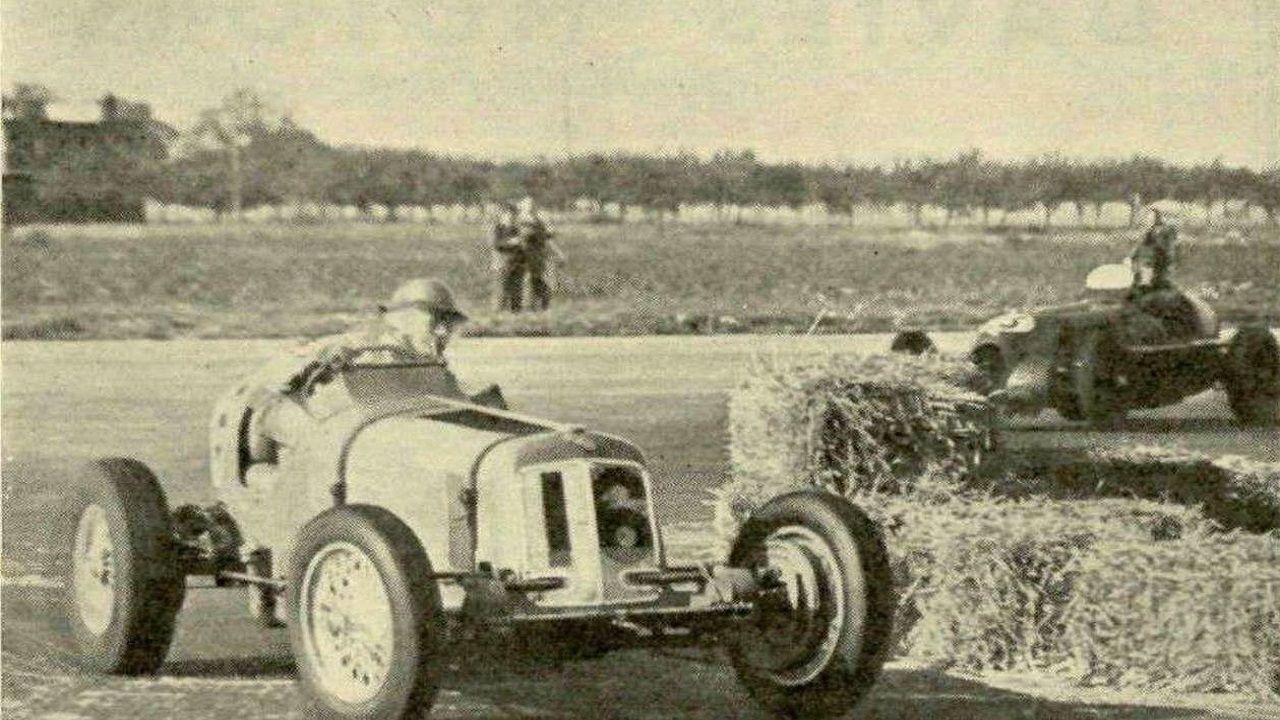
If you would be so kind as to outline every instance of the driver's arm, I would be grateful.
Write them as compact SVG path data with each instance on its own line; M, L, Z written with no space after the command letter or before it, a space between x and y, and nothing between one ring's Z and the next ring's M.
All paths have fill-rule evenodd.
M280 372L274 374L275 378L271 385L281 394L293 394L304 388L315 375L345 362L356 352L357 348L345 334L320 339L295 350L286 363L279 364Z

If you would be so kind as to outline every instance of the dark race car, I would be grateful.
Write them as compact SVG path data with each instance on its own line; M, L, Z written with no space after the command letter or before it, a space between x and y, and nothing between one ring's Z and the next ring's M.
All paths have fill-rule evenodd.
M1104 425L1120 421L1128 410L1166 406L1221 384L1235 416L1242 424L1275 426L1280 418L1280 346L1266 325L1249 325L1234 329L1221 329L1215 311L1203 300L1176 287L1134 293L1130 267L1118 264L1098 267L1086 279L1089 297L1077 303L1003 314L981 326L969 355L985 378L988 393L1014 413L1035 413L1049 406L1068 419ZM895 338L895 349L921 345Z

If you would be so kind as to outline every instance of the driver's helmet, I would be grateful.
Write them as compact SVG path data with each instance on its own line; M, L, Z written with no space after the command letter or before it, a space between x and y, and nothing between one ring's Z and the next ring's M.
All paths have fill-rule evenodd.
M414 278L400 285L385 304L379 305L379 310L384 313L411 308L420 309L452 322L462 322L468 318L457 306L451 291L442 281L433 278Z

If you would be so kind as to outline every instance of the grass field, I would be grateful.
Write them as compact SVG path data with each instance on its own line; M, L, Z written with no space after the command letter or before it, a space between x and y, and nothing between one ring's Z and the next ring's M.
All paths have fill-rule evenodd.
M475 320L467 332L484 335L575 335L803 331L823 312L820 332L885 331L905 324L948 328L975 324L1004 309L1078 299L1087 270L1127 254L1137 233L1079 231L1012 238L960 230L950 234L868 228L652 225L566 225L555 228L570 262L559 272L558 298L550 313L499 317L489 309L491 279L485 225L330 224L324 225L162 226L71 226L5 232L3 251L4 334L6 338L245 337L318 334L338 330L363 314L403 278L428 274L443 277L459 294ZM1210 296L1228 321L1277 317L1280 306L1280 244L1275 237L1254 238L1250 245L1214 243L1185 232L1178 272L1182 284Z

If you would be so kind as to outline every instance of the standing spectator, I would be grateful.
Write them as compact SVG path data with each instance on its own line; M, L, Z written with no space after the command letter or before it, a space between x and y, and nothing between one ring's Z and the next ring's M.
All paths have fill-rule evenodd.
M503 203L503 217L494 227L492 241L492 268L495 274L495 303L498 311L520 312L522 306L523 284L526 267L526 251L521 232L516 205L510 203Z
M524 258L530 292L529 306L535 310L547 310L550 303L551 291L548 279L548 254L561 263L565 257L554 245L551 240L554 236L541 219L532 198L525 197L520 203L518 216L520 233L524 250Z

